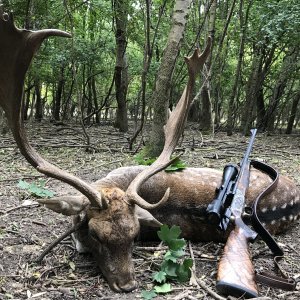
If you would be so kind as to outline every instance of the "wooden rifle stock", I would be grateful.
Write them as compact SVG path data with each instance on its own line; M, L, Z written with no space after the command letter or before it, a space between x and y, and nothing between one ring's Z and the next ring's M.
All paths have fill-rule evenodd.
M248 243L254 239L256 235L239 217L235 221L235 228L231 231L224 249L224 251L219 263L216 287L219 293L226 295L231 295L237 297L254 298L258 296L257 286L255 280L255 276L248 245Z

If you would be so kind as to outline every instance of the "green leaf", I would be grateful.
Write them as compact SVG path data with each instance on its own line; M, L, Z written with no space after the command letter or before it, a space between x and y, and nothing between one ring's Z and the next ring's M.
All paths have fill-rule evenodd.
M24 189L31 193L32 195L43 198L46 198L53 197L55 193L47 189L40 187L45 185L45 183L44 181L40 181L38 185L35 183L28 184L26 181L20 180L17 185L19 188Z
M139 153L134 156L134 160L140 165L150 165L157 159L155 158L150 158L144 157L143 153Z
M172 241L170 240L176 239L180 236L181 232L181 230L179 226L173 225L170 229L167 224L163 224L157 234L158 234L159 238L168 245Z
M180 171L186 168L187 167L185 163L184 162L179 159L181 158L177 158L172 164L165 169L166 172L171 172Z
M193 265L193 260L189 258L187 259L185 259L182 264L178 267L177 272L177 277L176 279L180 282L185 282L189 280L191 276L191 268Z
M171 250L175 251L179 251L183 249L186 245L186 243L184 239L171 239L173 240L169 241L168 245Z
M177 258L174 254L173 256L173 251L169 251L171 250L167 251L165 255L164 256L164 260L168 261L168 260L173 262L175 263L177 262Z
M19 180L19 183L18 181L17 187L18 187L22 189L28 189L29 187L29 183L25 182L27 181Z
M165 283L163 285L159 286L155 286L154 288L156 293L161 294L163 294L171 292L172 290L171 284Z
M166 273L168 277L175 278L177 277L177 269L179 265L178 264L173 262L169 260L167 261L163 261L162 265L161 266L161 270L162 270Z
M157 295L154 290L147 291L145 290L141 292L143 299L148 300L150 300L156 297Z
M181 248L175 251L171 250L167 251L165 255L164 254L164 259L167 260L172 260L170 261L176 262L178 258L182 257L184 254L185 253L183 249Z
M153 280L154 280L159 283L162 283L166 281L166 276L167 274L163 271L158 271L160 272L156 272L153 276Z

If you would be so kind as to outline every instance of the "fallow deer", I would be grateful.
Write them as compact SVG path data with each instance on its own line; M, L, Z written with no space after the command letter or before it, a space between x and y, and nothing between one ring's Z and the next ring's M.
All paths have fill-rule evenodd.
M197 49L192 56L185 58L189 76L187 87L165 126L165 146L160 156L151 167L126 167L117 169L95 183L89 184L44 160L30 145L25 132L22 115L22 97L25 74L33 57L44 39L50 36L71 37L68 33L58 30L48 30L32 31L16 29L12 14L6 14L0 6L0 105L4 110L17 145L24 156L39 172L69 184L78 190L83 196L67 196L38 201L54 211L68 216L73 215L75 223L84 221L80 229L74 234L78 251L83 252L87 250L92 252L102 272L112 289L118 292L127 292L137 288L132 257L133 240L139 235L141 239L151 239L151 227L158 227L162 222L170 225L175 224L181 227L183 237L196 241L224 240L224 238L215 228L207 223L205 217L205 209L214 197L215 191L221 180L221 171L207 168L188 168L178 173L167 173L163 171L172 161L170 157L176 145L185 125L187 113L192 100L191 96L196 76L200 71L209 52L211 40L209 38L206 48L201 55ZM299 204L300 192L296 185L287 177L281 176L277 187L260 203L260 217L275 234L299 217ZM254 169L251 173L249 190L247 196L250 204L263 188L269 184L270 178L265 174Z

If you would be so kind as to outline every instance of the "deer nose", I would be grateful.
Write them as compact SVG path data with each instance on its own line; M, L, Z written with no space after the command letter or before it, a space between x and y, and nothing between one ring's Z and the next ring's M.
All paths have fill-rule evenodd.
M131 280L127 282L126 283L118 284L118 286L121 290L123 292L130 292L137 288L137 282L135 280Z
M117 280L118 281L110 282L109 284L111 289L115 291L116 292L120 292L118 293L125 292L130 292L137 288L138 285L136 280L129 280L125 282L126 281L121 281L121 282Z

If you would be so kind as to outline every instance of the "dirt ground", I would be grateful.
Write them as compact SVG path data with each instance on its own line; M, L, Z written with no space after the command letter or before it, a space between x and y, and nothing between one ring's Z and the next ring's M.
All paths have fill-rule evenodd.
M160 262L161 258L153 255L158 248L158 243L145 244L137 243L134 250L135 269L140 288L128 294L119 294L112 292L97 269L91 256L76 253L71 238L67 238L49 253L40 264L32 262L49 243L62 234L71 224L71 219L50 211L34 202L35 198L26 191L17 187L18 180L22 179L32 183L42 179L46 180L46 187L58 194L75 193L72 188L58 181L44 177L36 172L19 153L10 134L0 136L0 299L142 299L141 290L152 288L151 274L155 271L151 267L154 262ZM98 179L117 167L135 164L131 153L128 149L128 134L120 134L107 124L100 127L92 127L87 129L94 151L86 152L82 133L79 127L54 126L48 123L28 125L30 139L35 148L50 161L90 182ZM202 136L194 123L190 125L179 148L186 150L182 158L189 166L221 168L228 162L238 162L244 153L248 139L238 134L228 137L222 131L213 135ZM154 299L218 299L214 294L217 263L223 248L223 244L205 243L189 243L195 258L196 275L208 289L187 284L173 284L173 292ZM268 136L260 133L255 142L252 158L261 159L276 167L281 173L290 176L300 187L300 134ZM299 222L294 224L285 234L276 237L286 254L286 258L282 265L288 274L299 281L300 275L300 263ZM253 260L256 269L267 269L274 272L272 257L263 242L259 241L251 245ZM259 286L259 295L265 299L300 299L300 288L299 283L296 291L290 292ZM187 257L191 252L187 249Z

